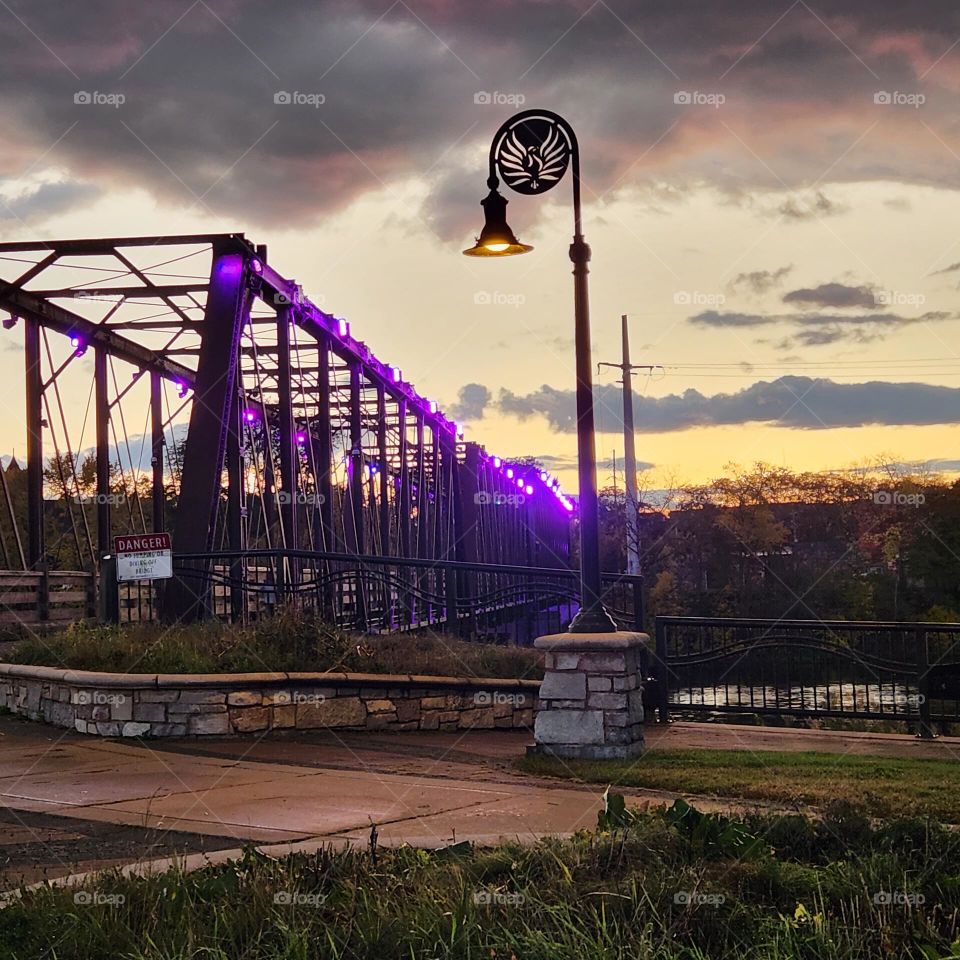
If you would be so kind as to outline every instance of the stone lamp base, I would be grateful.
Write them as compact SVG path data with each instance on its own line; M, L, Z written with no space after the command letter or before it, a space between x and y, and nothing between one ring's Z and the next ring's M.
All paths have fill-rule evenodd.
M640 654L651 638L645 633L616 632L591 634L562 633L536 638L534 646L545 653L545 674L539 695L539 706L534 727L535 743L527 752L576 759L624 759L638 756L644 750L642 690L640 671Z

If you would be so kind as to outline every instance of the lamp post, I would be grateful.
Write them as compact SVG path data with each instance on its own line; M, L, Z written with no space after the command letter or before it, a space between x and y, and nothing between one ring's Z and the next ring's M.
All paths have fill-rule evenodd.
M506 221L507 200L497 191L501 177L512 190L527 195L542 194L556 185L572 165L574 234L568 255L573 263L579 496L580 506L580 569L581 595L580 610L569 627L571 633L604 633L617 631L616 624L602 605L591 354L588 285L589 248L582 234L579 147L574 131L563 117L546 110L527 110L513 116L500 127L491 144L487 185L491 191L481 203L486 221L475 246L462 252L467 256L496 257L524 254L533 247L520 243Z

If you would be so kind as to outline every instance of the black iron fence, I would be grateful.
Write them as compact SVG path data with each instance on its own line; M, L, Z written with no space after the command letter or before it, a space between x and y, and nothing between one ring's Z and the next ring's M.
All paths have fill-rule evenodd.
M672 714L696 715L726 713L833 717L916 722L924 733L930 724L960 721L960 624L657 617L656 622L656 699L662 721Z
M537 636L564 630L578 610L579 572L565 569L423 560L291 550L226 551L174 556L174 572L197 598L205 616L239 623L271 616L279 609L290 605L314 612L330 622L366 632L400 632L429 627L467 638L482 637L526 646ZM637 630L643 622L641 577L613 574L604 575L604 602L622 629ZM122 622L159 620L164 581L120 583L114 616Z

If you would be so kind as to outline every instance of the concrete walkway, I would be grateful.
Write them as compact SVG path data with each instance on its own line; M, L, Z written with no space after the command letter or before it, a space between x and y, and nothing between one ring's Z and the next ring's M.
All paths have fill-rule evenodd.
M0 867L8 880L50 877L142 858L151 848L159 855L233 849L247 843L314 848L323 843L367 843L374 822L381 842L436 847L467 839L481 843L570 833L595 824L603 787L524 776L513 765L531 739L528 733L508 731L390 734L318 732L293 738L137 742L92 738L4 716L0 723ZM925 743L907 735L863 734L680 723L648 728L649 747L709 747L714 749L811 750L892 756L960 758L960 741L952 737ZM641 803L670 803L676 796L664 791L625 789ZM703 809L755 809L764 805L699 799Z

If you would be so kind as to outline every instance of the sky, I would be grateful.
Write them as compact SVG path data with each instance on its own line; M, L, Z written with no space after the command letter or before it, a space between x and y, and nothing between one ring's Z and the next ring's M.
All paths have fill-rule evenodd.
M803 470L840 469L878 459L956 468L960 427L960 114L960 9L948 2L704 3L691 0L449 3L396 0L315 3L184 0L5 1L0 7L3 140L0 144L0 240L243 231L323 309L349 319L352 331L466 426L466 434L500 456L537 455L575 490L570 179L536 198L505 191L511 225L533 252L501 261L462 257L480 228L489 141L500 124L519 109L547 108L566 116L581 144L595 362L619 362L621 314L629 317L633 362L651 367L634 375L638 459L648 487L706 481L732 463L766 461ZM21 330L0 331L0 451L24 451ZM600 367L595 383L601 485L623 470L618 371Z

